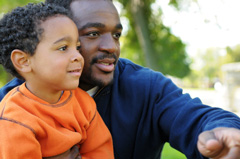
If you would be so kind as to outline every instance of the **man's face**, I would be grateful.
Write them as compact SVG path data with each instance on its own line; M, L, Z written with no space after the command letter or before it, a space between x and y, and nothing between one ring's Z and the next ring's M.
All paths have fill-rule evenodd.
M70 6L72 12L74 17L74 20L77 25L79 33L79 37L81 44L81 53L85 61L83 73L80 79L80 87L85 90L87 90L97 85L101 87L109 84L112 82L115 68L119 57L120 51L120 47L119 40L122 31L122 27L119 16L116 9L113 5L111 1L105 0L78 0L72 2Z

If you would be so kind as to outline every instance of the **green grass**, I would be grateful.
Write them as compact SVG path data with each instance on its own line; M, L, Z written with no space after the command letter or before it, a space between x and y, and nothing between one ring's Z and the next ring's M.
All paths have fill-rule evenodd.
M169 144L170 143L166 143L164 146L162 154L161 159L187 159L182 153L172 148Z

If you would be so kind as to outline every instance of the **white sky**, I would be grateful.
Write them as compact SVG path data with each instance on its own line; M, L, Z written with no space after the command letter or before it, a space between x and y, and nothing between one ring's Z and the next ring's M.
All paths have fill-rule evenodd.
M165 25L170 27L174 35L178 36L188 45L187 50L188 54L194 56L198 49L205 49L211 47L218 47L223 48L226 46L234 46L240 43L240 0L198 0L198 4L194 3L188 4L189 0L186 0L186 3L184 3L184 10L178 11L174 8L168 5L169 0L156 0L156 3L162 7L163 13L163 21ZM153 6L153 10L154 8L157 6Z

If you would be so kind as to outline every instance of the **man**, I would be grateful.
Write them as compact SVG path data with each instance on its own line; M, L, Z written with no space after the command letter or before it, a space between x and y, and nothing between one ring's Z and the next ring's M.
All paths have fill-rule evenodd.
M110 0L62 0L47 0L48 3L54 3L70 9L74 17L73 19L77 25L81 44L81 53L85 60L85 64L79 87L89 92L93 97L97 104L99 112L112 134L113 138L115 159L159 159L165 142L169 142L171 146L185 154L188 158L195 159L213 158L214 159L240 159L240 119L232 113L224 111L218 108L212 108L201 103L198 98L193 99L187 94L182 94L182 89L178 88L173 82L160 73L137 65L126 59L118 59L120 52L119 39L122 29L118 13ZM10 89L22 82L15 79L1 89L1 98Z

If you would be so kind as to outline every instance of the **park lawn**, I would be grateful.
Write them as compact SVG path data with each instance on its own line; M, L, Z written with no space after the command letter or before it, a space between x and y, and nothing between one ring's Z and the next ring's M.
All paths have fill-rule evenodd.
M161 159L187 159L182 153L172 148L169 144L170 143L166 143L164 146L162 154Z

